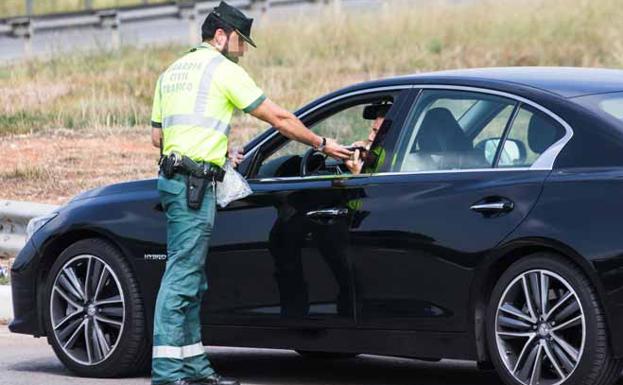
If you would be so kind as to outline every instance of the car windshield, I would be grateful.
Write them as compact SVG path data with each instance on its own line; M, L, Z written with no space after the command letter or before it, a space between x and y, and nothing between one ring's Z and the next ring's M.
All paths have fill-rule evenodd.
M605 112L609 115L614 117L623 122L623 92L615 92L611 93L585 96L576 98L578 102L594 110L596 109L601 112Z

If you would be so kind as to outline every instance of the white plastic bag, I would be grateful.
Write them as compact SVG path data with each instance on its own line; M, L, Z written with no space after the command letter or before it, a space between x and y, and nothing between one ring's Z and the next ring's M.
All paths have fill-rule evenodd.
M229 159L224 166L225 175L223 181L217 182L216 189L216 194L217 204L222 208L227 206L232 201L241 199L253 193L252 190L244 177L233 168Z

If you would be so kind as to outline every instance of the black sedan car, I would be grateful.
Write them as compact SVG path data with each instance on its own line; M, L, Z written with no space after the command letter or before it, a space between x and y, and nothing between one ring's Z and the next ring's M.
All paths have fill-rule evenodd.
M246 157L239 167L255 193L218 211L207 264L209 289L202 307L204 344L292 349L309 356L341 357L363 353L400 356L434 360L444 358L475 360L485 367L492 365L507 384L610 384L620 375L623 359L623 238L617 226L623 226L623 71L568 68L493 68L419 74L357 84L322 97L296 111L304 123L320 134L347 143L366 138L371 125L363 112L368 105L383 103L390 106L361 173L352 175L342 164L286 138L271 127L245 146ZM80 194L56 212L31 222L29 241L14 262L12 276L15 318L9 328L14 332L46 337L65 366L85 376L123 376L149 364L153 308L167 255L165 221L154 179L106 186Z

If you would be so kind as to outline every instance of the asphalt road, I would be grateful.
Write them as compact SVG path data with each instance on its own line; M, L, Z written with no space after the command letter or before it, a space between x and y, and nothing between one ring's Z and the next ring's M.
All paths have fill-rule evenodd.
M458 361L442 361L438 363L431 363L415 360L364 355L357 358L329 361L305 359L290 351L257 349L207 348L215 369L223 374L241 379L244 385L439 385L497 385L501 383L494 373L477 371L474 362ZM70 385L74 384L143 385L149 384L149 378L109 379L87 379L76 377L66 370L56 357L45 339L38 339L28 336L11 334L5 326L0 326L0 385Z

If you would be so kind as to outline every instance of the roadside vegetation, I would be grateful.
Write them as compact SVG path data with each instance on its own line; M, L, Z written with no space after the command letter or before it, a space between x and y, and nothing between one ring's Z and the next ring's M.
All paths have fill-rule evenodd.
M54 13L80 11L85 10L85 0L33 0L33 14L40 15ZM26 0L2 0L0 3L0 18L18 16L22 16L27 13L26 6ZM142 4L143 0L92 0L91 5L92 9L99 9L115 7L128 6ZM166 2L168 0L148 0L147 3L150 4Z
M611 20L619 20L623 15L620 0L503 0L469 3L462 5L438 5L408 6L420 2L403 2L400 11L388 8L380 13L335 14L328 11L325 18L291 20L287 22L273 20L260 26L256 32L259 49L251 49L242 62L269 96L293 109L323 93L354 82L386 76L450 68L529 65L597 66L620 67L623 62L623 29ZM159 73L184 50L184 45L142 48L126 48L115 52L63 55L50 60L32 60L0 68L0 135L59 128L74 129L92 129L142 126L147 125L154 83Z
M292 110L327 92L356 82L388 76L444 69L495 66L565 66L620 67L623 63L623 30L616 21L623 17L620 0L485 0L456 5L438 1L388 0L389 5L379 12L336 13L329 6L324 17L294 17L286 21L277 19L258 20L254 36L259 48L250 50L241 63L271 98ZM63 167L53 173L46 163L42 172L39 164L50 138L58 134L67 140L96 136L111 138L130 137L132 144L144 146L141 163L121 175L101 179L102 173L113 174L113 170L100 164L96 170L85 171L94 154L107 165L106 143L83 154L70 152L71 169L80 168L87 174L92 173L99 184L153 174L157 150L149 146L148 127L154 84L159 74L187 48L182 44L63 55L48 60L34 59L0 67L0 144L22 148L16 134L25 141L41 139L40 147L32 146L28 161L0 165L0 181L22 188L24 180L63 180L68 177ZM233 123L233 141L239 144L256 134L263 126L253 119L238 114ZM57 196L69 196L87 186L82 182L69 186L47 201L56 202ZM60 158L53 153L48 159L53 163ZM71 143L56 151L70 151Z

